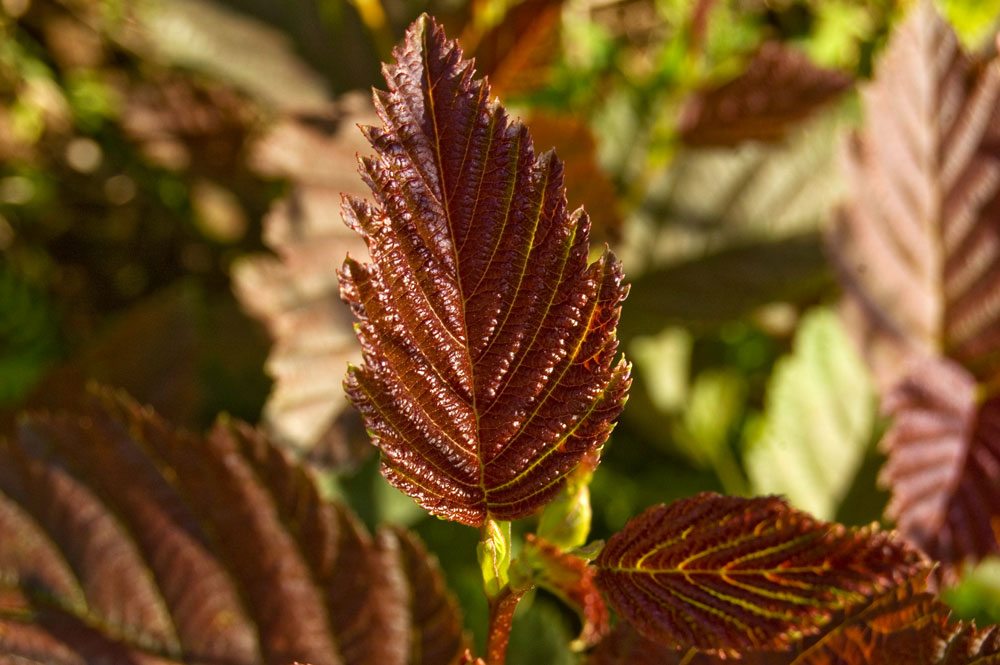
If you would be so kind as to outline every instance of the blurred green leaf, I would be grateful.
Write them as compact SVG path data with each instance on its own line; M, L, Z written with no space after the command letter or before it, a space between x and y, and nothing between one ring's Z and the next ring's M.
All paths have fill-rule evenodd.
M744 460L755 493L782 493L796 506L824 519L832 519L873 439L876 408L876 397L865 366L857 356L835 313L829 309L813 310L803 318L796 336L792 355L779 360L769 384L763 425L760 432L749 442Z
M15 275L6 263L0 262L0 408L12 406L19 402L34 386L51 364L57 360L61 352L56 315L45 295Z
M689 376L689 367L693 341L690 332L684 328L671 325L655 335L637 337L630 341L628 356L633 362L651 401L659 411L669 413L681 410L687 400Z
M829 271L818 234L809 233L777 240L758 242L728 249L703 257L650 271L633 280L627 306L623 311L620 327L622 336L627 338L633 335L655 333L670 325L711 327L743 317L759 306L777 301L804 302L816 297L832 284L832 276Z

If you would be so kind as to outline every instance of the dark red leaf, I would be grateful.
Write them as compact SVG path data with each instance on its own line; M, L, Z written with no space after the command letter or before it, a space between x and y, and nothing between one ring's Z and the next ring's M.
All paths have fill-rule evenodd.
M433 565L407 536L384 536L377 546L346 509L322 501L309 476L255 431L240 423L221 421L205 439L174 430L151 412L122 397L102 392L81 415L63 414L31 417L22 423L18 440L0 445L0 646L5 654L48 662L167 662L272 663L443 664L456 662L464 646L458 617Z
M388 480L433 513L472 525L527 516L550 499L584 456L600 450L623 404L629 381L629 366L622 360L612 367L617 348L615 329L625 293L620 266L610 252L588 266L588 217L582 210L569 215L563 191L561 166L551 152L536 157L526 127L509 119L484 82L473 78L472 66L432 20L424 16L411 27L394 63L384 68L390 91L374 94L383 127L365 129L378 157L363 160L362 173L373 189L376 205L347 197L344 217L366 238L373 263L344 262L341 295L354 307L365 365L349 369L345 387L382 454L382 471Z
M681 112L678 131L682 140L688 145L709 146L730 146L748 140L777 141L784 137L790 127L803 120L838 97L853 84L852 78L845 73L816 66L802 53L784 46L779 42L764 43L748 63L744 73L723 85L697 92L687 102Z
M609 603L647 638L672 646L731 652L745 648L778 649L788 646L791 633L814 634L842 608L858 604L927 566L920 554L899 539L874 527L857 529L821 522L773 497L747 499L703 493L691 498L651 508L610 539L597 560L598 584L607 592Z

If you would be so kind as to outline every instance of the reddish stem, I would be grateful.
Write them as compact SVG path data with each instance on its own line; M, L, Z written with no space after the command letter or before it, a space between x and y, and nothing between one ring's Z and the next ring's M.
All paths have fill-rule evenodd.
M509 586L505 586L498 595L489 601L489 619L487 645L487 665L505 665L512 621L516 607L527 589L513 591Z

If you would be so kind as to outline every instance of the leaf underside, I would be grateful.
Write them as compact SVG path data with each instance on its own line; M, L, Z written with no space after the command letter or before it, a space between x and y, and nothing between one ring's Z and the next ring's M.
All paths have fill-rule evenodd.
M953 31L928 2L919 3L891 40L872 84L864 89L866 127L849 142L844 161L852 195L839 212L830 245L841 274L847 304L864 322L877 376L890 385L906 365L891 358L910 352L944 353L981 379L994 377L1000 367L1000 157L1000 62L979 63L963 52Z
M345 509L323 501L309 477L251 427L222 421L204 439L173 430L154 414L123 397L102 392L80 413L31 417L21 424L18 440L0 445L0 620L0 652L17 662L62 663L80 662L275 664L444 664L456 662L464 646L456 605L444 590L436 565L410 535L383 529L374 541Z
M346 260L341 275L341 296L352 305L364 354L363 366L350 368L345 387L382 454L382 472L389 481L434 514L471 525L526 516L548 501L583 457L599 451L623 405L629 382L629 366L622 360L612 366L617 347L615 329L625 293L620 265L610 253L588 266L588 219L585 212L567 213L560 164L551 152L536 157L526 127L509 119L458 48L429 17L421 17L408 31L404 45L395 51L396 63L383 68L390 91L374 93L383 128L365 128L377 157L362 160L362 175L374 191L375 205L346 197L344 217L367 241L372 264Z
M885 408L897 418L882 444L890 456L882 476L894 493L887 514L897 520L902 534L943 562L943 573L951 576L953 567L999 549L993 528L997 515L996 487L1000 484L1000 433L994 424L996 407L989 398L1000 375L1000 61L979 62L963 52L954 33L927 1L917 6L892 39L872 84L864 92L867 126L848 143L844 163L853 194L839 212L829 242L844 290L844 314L882 389Z
M688 646L725 653L748 648L771 649L788 647L791 633L814 634L842 608L858 604L926 567L922 555L891 534L872 527L856 529L822 522L790 507L777 497L743 498L704 493L671 504L652 507L610 539L597 560L599 586L605 590L610 604L646 638L671 646Z
M681 111L678 130L681 139L688 145L709 146L731 146L748 140L777 141L784 137L789 128L834 100L853 85L852 78L845 73L816 66L804 54L775 42L764 43L747 65L744 73L723 85L694 93Z

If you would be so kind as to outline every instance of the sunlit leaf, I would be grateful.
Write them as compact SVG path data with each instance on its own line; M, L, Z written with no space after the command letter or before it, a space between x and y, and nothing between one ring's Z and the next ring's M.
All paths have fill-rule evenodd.
M524 123L531 129L534 144L540 149L553 148L564 165L564 178L568 200L577 202L585 208L592 222L591 233L592 244L607 242L614 246L620 238L623 221L618 202L618 195L608 176L596 161L596 140L589 127L576 115L545 112L535 110Z
M560 165L551 152L536 157L526 127L509 119L484 82L473 78L472 66L429 17L416 21L385 71L390 90L374 95L384 127L365 129L378 158L362 160L363 175L373 189L376 205L347 197L343 214L367 241L372 264L347 259L342 270L341 293L354 309L365 364L349 369L345 387L381 452L385 478L435 514L472 525L526 516L552 498L583 457L599 452L622 406L629 381L629 366L622 360L612 366L617 347L615 332L620 304L627 292L617 260L610 253L588 266L588 219L585 211L567 212Z
M345 96L326 114L282 118L255 144L252 159L255 169L268 176L287 178L293 183L289 195L275 204L264 220L264 240L278 256L250 256L233 266L234 290L244 307L266 324L275 342L265 368L276 382L264 410L264 421L278 439L314 461L341 467L356 463L370 448L363 442L358 446L340 425L347 402L343 397L342 374L347 363L360 360L360 349L353 334L350 309L338 299L337 265L346 252L359 257L367 254L363 243L343 225L338 209L342 191L362 195L366 190L356 175L356 155L370 150L368 144L358 132L355 124L377 119L365 95Z
M375 543L346 509L324 502L307 474L250 427L222 419L205 438L173 430L156 415L121 396L101 392L78 414L36 415L23 421L17 440L2 443L0 457L0 648L6 656L45 662L123 662L328 663L453 663L464 646L458 616L434 565L410 536L384 531Z
M841 71L819 68L804 55L777 42L764 43L746 66L746 70L738 77L720 86L695 93L687 102L681 113L678 130L682 140L689 145L713 145L730 146L747 140L773 141L782 138L788 129L835 99L852 85L851 77Z
M797 329L792 355L779 361L769 382L763 430L747 449L743 458L755 493L777 493L786 496L792 504L823 519L833 519L841 500L848 490L867 449L873 441L876 407L876 397L865 367L853 348L837 317L828 310L817 310L806 315Z
M1000 479L1000 432L995 425L993 392L1000 372L1000 157L1000 61L978 62L963 52L953 31L928 3L919 3L892 39L872 84L865 90L867 126L849 142L845 163L853 194L842 208L830 239L843 286L846 318L883 390L886 410L897 417L883 444L890 456L882 477L894 493L886 514L898 521L902 533L944 563L946 576L954 565L997 551L995 487Z
M821 522L773 497L747 499L704 493L671 504L652 507L612 537L597 560L598 584L605 590L610 604L646 638L672 646L729 652L747 648L786 648L792 635L815 633L841 609L855 605L900 582L926 565L921 555L892 534L870 527L857 529Z
M952 358L982 380L995 376L1000 368L1000 196L1000 155L995 148L1000 136L1000 64L995 60L982 65L962 51L955 35L929 2L920 2L896 32L876 72L874 82L864 90L866 127L849 142L844 162L852 193L841 210L830 239L855 331L881 385L890 387L906 370L907 358L914 353L942 354Z

